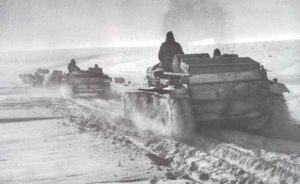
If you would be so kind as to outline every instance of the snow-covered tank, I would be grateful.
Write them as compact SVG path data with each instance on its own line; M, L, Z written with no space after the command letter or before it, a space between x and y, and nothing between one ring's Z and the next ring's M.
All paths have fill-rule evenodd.
M223 126L236 127L240 129L249 129L254 130L264 125L270 121L272 117L272 107L277 98L282 99L282 93L288 92L287 88L282 84L268 79L266 71L260 64L249 57L241 57L227 54L212 58L206 53L202 54L195 54L175 55L173 62L173 72L164 72L158 65L148 68L147 73L148 87L127 91L124 98L125 114L131 118L141 115L152 120L161 128L172 132L177 131L181 132L188 129L194 129L196 125Z

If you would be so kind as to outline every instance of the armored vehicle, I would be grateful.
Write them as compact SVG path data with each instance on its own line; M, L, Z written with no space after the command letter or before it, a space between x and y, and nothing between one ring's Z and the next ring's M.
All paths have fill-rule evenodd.
M148 87L127 91L124 97L124 102L125 114L131 118L135 118L135 116L142 116L151 120L155 123L154 127L173 133L192 130L200 126L227 126L245 130L254 130L259 128L271 121L274 103L278 102L277 98L282 98L282 93L289 92L287 88L276 80L272 81L268 79L266 69L256 61L248 57L239 57L238 55L226 54L213 58L207 53L195 54L175 55L173 62L173 72L164 72L158 64L147 69L147 77Z

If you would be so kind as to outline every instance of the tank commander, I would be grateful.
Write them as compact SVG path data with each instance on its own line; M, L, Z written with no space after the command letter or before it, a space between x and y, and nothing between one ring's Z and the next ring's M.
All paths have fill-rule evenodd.
M213 53L213 58L215 58L221 56L221 53L219 49L217 48L216 48Z
M173 34L170 30L166 35L166 40L161 44L159 52L158 57L163 70L168 72L172 72L172 65L173 59L176 54L184 54L184 53L180 44L176 42Z
M76 64L76 63L75 59L72 59L70 63L68 65L68 69L69 73L71 73L75 71L80 71L80 69Z
M102 68L99 68L99 67L96 63L92 69L91 67L88 69L92 71L100 74L103 75L103 73Z

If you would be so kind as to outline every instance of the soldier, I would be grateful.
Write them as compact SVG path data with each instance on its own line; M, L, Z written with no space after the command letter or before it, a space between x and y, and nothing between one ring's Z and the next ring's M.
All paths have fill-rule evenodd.
M161 45L158 56L159 59L161 64L164 71L171 72L173 71L172 67L173 59L176 54L184 54L184 53L179 43L176 42L173 33L170 31L169 31L166 36L166 38L165 42Z
M214 51L213 56L213 58L221 56L221 53L219 49L217 47Z
M76 63L75 59L72 59L70 63L68 65L68 69L69 73L71 73L75 71L80 71L80 69L76 64Z

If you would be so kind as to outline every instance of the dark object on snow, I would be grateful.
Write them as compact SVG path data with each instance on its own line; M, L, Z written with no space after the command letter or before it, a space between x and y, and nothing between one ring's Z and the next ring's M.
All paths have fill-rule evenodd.
M184 54L184 53L179 43L176 42L172 32L170 31L169 31L166 36L166 41L163 43L162 44L159 51L158 57L162 65L163 70L168 72L172 72L172 65L173 59L176 54Z
M76 64L76 63L75 59L72 59L70 63L68 65L68 69L69 73L71 73L75 71L80 71L80 69Z
M43 84L45 78L42 74L41 76L38 72L36 72L33 78L32 85L34 87L41 87Z
M31 84L33 80L33 77L35 77L31 74L20 74L19 77L23 80L21 81L25 84Z
M155 154L148 152L146 155L149 159L153 161L155 165L162 166L168 166L170 165L172 161L171 159L167 159L159 156Z
M150 184L156 184L158 182L158 178L156 176L152 176L152 177L149 181Z
M43 84L45 78L42 74L41 76L38 72L35 72L34 76L33 74L23 74L18 76L22 79L22 81L23 83L32 85L34 87L41 87Z
M125 78L121 77L115 77L114 79L115 83L122 84L126 83L125 82Z
M177 176L173 173L169 171L170 172L165 173L165 177L168 179L172 180L176 180L177 178Z
M208 180L210 177L211 176L207 173L200 173L199 179L202 180Z
M43 69L39 68L38 70L37 68L37 72L40 74L49 74L50 70L49 72L49 69Z

